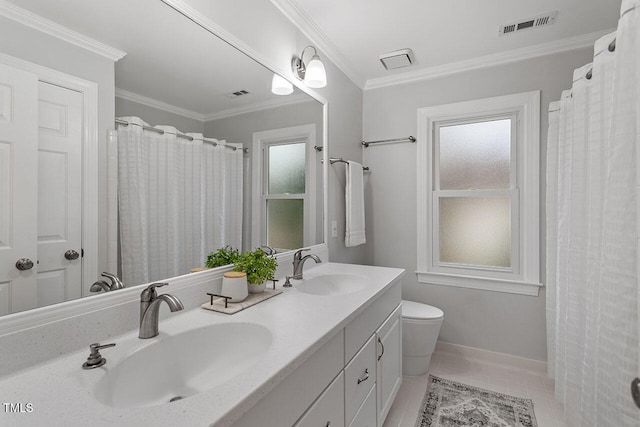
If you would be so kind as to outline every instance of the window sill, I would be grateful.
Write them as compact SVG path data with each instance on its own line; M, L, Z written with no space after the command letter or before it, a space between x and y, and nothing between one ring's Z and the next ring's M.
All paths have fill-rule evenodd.
M539 296L539 290L543 285L540 283L508 280L491 278L487 278L437 273L416 271L417 278L419 283L466 288L523 295L534 296Z

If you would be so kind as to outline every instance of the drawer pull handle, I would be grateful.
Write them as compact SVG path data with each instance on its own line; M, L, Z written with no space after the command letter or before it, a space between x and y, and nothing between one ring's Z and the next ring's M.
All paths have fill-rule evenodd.
M381 340L379 336L377 339L379 344L381 345L381 354L379 355L377 360L379 361L382 357L384 354L385 350L384 345Z
M364 382L369 379L369 375L368 368L366 368L364 373L364 377L360 378L357 380L357 384L362 384L360 383Z

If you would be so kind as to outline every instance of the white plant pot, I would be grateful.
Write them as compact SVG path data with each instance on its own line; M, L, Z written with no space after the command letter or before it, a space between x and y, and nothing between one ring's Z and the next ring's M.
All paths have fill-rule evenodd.
M248 295L248 289L246 273L242 272L228 272L224 274L222 284L221 294L230 298L229 302L242 302Z
M253 284L248 284L248 289L249 293L254 294L262 293L265 291L266 287L266 281L259 285Z

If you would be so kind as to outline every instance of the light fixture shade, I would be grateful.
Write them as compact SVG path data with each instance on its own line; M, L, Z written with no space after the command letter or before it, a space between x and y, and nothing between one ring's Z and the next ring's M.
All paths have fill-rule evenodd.
M304 82L306 86L313 88L321 88L327 86L326 72L324 66L317 55L314 55L311 60L306 67L306 73L304 78Z
M293 85L288 81L279 75L274 73L272 81L272 93L279 95L290 95L294 90Z

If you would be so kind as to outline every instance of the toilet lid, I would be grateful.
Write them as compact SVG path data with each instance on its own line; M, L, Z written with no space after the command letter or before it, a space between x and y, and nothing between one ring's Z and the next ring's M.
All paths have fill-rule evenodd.
M428 305L411 301L402 300L402 317L409 319L437 319L442 318L444 314L442 310L438 308Z

